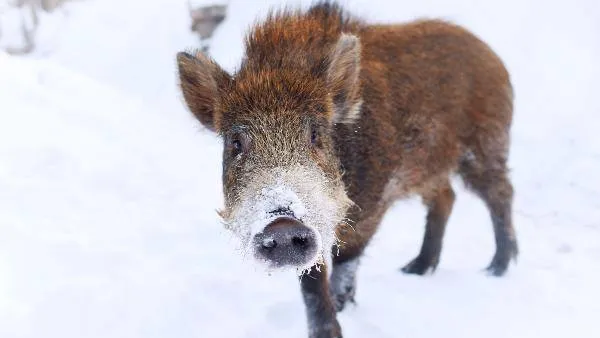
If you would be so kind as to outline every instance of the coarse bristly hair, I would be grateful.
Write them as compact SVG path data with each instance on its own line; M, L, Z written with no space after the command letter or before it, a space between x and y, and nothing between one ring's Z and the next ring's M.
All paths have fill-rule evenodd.
M248 189L274 169L286 170L295 165L316 169L310 179L324 175L328 184L319 185L325 196L339 196L332 191L344 191L344 197L333 199L341 208L349 198L358 206L338 215L338 226L349 218L356 228L328 226L340 241L340 252L334 259L339 262L360 255L376 231L386 211L396 200L420 194L429 210L427 226L436 236L426 236L422 246L427 257L418 257L417 265L408 266L408 272L421 274L438 264L444 227L454 200L449 178L455 172L485 201L493 214L498 254L490 265L494 274L503 275L511 258L518 252L511 218L512 186L508 177L507 162L513 98L509 74L498 56L479 38L461 27L441 20L417 20L407 24L370 25L349 15L335 2L321 1L305 11L285 9L271 12L266 19L254 25L245 38L245 55L238 70L231 76L205 54L178 53L178 62L182 93L190 110L204 126L220 135L224 139L223 174L226 214L248 202ZM298 186L292 177L284 184L299 197ZM226 216L229 226L242 223ZM241 149L241 155L232 149Z
M222 215L226 224L243 242L243 253L273 260L257 266L293 265L302 276L301 282L311 336L342 336L336 315L354 295L358 261L394 202L415 195L420 196L427 210L425 230L419 254L401 269L405 273L422 275L438 268L445 231L455 200L451 177L456 173L486 205L492 219L496 250L486 271L495 276L504 276L510 262L519 252L512 216L513 189L507 164L509 152L514 97L509 73L499 56L482 40L464 28L444 20L422 19L406 23L372 24L355 19L333 1L319 1L305 11L286 9L272 12L250 30L245 39L245 55L236 74L230 75L204 54L178 54L181 89L188 107L202 124L223 138L223 181L225 205ZM271 222L271 214L283 207L302 220L279 219ZM277 237L285 240L280 247L275 241Z

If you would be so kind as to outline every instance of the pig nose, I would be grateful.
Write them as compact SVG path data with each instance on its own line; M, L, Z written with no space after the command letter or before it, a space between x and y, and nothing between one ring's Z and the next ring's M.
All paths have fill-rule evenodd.
M287 217L280 217L265 227L265 229L254 237L255 254L258 259L266 260L271 265L275 267L292 266L298 267L305 265L315 258L317 251L316 235L314 231L304 225L295 218Z

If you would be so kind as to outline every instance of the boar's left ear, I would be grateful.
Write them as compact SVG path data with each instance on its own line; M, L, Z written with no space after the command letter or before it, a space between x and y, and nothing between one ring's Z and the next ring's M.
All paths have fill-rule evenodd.
M215 109L219 101L221 91L231 80L231 76L212 60L200 52L195 53L194 55L186 52L181 52L177 54L177 60L180 82L180 86L186 103L190 110L201 123L207 128L212 131L216 131L218 119L215 115Z
M327 85L333 101L334 108L332 122L335 123L353 123L360 115L360 111L362 102L359 77L360 69L361 48L359 38L351 34L342 33L335 46L332 50L329 56L329 64L327 72Z

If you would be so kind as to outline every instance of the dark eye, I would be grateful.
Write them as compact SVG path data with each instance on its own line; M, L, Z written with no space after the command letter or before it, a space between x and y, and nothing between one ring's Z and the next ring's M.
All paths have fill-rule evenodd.
M238 140L233 140L232 145L233 149L236 151L241 151L241 142Z
M313 127L311 131L311 144L313 145L317 145L318 139L318 132L317 128Z
M232 156L235 156L241 153L242 151L242 144L241 140L237 139L233 139L231 142L231 146Z

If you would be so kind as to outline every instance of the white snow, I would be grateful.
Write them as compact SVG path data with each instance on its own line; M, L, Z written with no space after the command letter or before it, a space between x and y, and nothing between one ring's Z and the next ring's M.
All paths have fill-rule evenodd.
M270 210L276 210L277 207L289 208L293 213L295 217L300 218L304 217L306 213L306 208L295 192L289 188L282 184L281 184L266 188L262 188L261 195L265 198L269 199L272 202L270 203L274 208Z
M222 207L220 141L203 130L184 108L176 88L174 52L194 46L198 39L189 32L187 2L170 0L123 1L119 0L88 0L69 4L59 15L43 17L37 52L21 59L0 54L0 338L307 337L306 319L295 273L265 274L236 252L234 243L214 211ZM348 6L367 18L381 22L402 21L421 16L441 16L462 23L487 41L504 58L515 83L516 106L510 162L516 193L514 218L522 254L504 279L488 277L482 271L493 254L493 237L488 213L481 202L456 184L458 198L448 228L441 262L436 274L422 278L402 275L397 269L416 255L421 242L425 212L416 199L403 202L390 211L358 267L357 306L349 306L339 316L346 337L512 337L597 337L600 312L600 147L600 108L598 79L600 75L600 3L596 0L560 2L538 0L522 1L430 0L414 2L346 0ZM211 41L213 57L230 71L235 68L242 54L241 43L245 29L275 1L230 0L228 16Z

